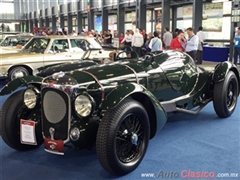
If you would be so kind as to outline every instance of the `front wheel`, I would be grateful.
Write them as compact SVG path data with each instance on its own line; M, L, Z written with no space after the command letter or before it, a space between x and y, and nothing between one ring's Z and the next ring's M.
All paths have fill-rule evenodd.
M147 149L150 135L150 128L148 116L146 111L142 105L138 102L134 100L129 100L122 101L119 105L112 109L107 110L99 126L97 134L96 147L97 155L101 164L105 170L112 174L119 175L123 175L128 173L136 169L142 160L144 156Z
M18 78L22 77L27 76L30 74L28 70L25 68L21 66L19 66L12 68L9 72L8 77L9 81L11 81Z
M234 111L237 104L237 101L239 93L239 85L238 80L234 72L230 71L227 75L224 80L220 82L215 84L214 88L213 101L214 108L217 115L224 118L231 116L231 115Z
M5 102L2 107L1 113L0 116L0 121L1 135L3 140L6 144L12 148L20 151L24 151L36 148L40 146L43 142L42 136L41 133L40 112L37 110L41 108L35 108L31 110L27 109L24 104L23 101L23 94L24 90L20 90L11 95ZM23 119L27 120L34 116L34 114L38 118L39 118L36 124L35 129L37 145L30 145L22 144L20 138L20 120Z

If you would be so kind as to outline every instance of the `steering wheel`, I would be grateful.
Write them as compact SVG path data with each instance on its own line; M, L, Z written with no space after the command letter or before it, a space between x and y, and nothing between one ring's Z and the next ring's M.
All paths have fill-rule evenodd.
M152 63L153 58L154 54L150 53L152 54L146 54L144 60L144 62L148 63Z
M126 53L127 56L127 52L123 51L119 53L118 53L115 60L119 60L124 58L121 58L120 57L121 54ZM128 58L126 57L128 56L124 57L125 58Z

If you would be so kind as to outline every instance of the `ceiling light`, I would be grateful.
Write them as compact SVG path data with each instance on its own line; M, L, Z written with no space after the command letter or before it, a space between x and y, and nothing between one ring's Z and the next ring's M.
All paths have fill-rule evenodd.
M212 3L217 3L224 2L228 2L230 0L212 0Z

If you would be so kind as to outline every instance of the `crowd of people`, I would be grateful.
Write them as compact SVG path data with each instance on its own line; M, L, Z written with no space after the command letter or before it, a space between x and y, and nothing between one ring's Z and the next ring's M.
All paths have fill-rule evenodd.
M199 30L197 34L195 35L194 31L191 27L186 30L188 37L186 40L183 30L179 29L175 30L174 34L170 32L168 27L166 27L163 36L156 31L153 34L151 33L146 34L146 30L136 29L135 32L131 31L132 30L127 30L125 36L124 36L122 32L121 35L119 39L120 46L127 46L125 45L132 47L135 52L140 56L142 56L149 52L152 52L161 51L165 49L170 49L185 52L191 56L196 62L198 64L202 64L202 60L203 42L205 41L205 37L203 31L202 33L203 28L199 26Z
M185 34L183 30L179 29L175 29L174 33L170 32L168 27L166 27L162 38L160 33L156 31L152 34L151 32L147 34L145 29L136 28L136 31L130 30L126 30L125 35L122 31L119 36L119 44L120 48L131 47L133 51L137 53L139 57L143 56L148 53L151 52L161 51L165 49L177 50L180 51L185 52L191 56L197 64L202 64L203 43L205 40L205 36L203 32L203 28L199 26L199 30L195 35L193 28L187 28L186 31L188 38L185 38ZM91 36L96 38L101 44L105 44L109 45L112 44L113 36L111 30L107 30L99 32L95 30L88 31L83 29L80 33L76 33L74 29L70 34L66 28L58 28L55 33L49 28L44 26L40 29L34 26L34 30L33 34L37 36L61 35L84 36ZM238 59L240 56L240 28L238 28L238 31L235 37L234 44L234 64L238 64Z

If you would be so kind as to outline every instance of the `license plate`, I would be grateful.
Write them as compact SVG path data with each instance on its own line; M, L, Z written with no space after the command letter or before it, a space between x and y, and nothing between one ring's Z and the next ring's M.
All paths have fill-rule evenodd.
M36 139L35 126L35 122L30 120L25 120L21 119L20 124L20 135L21 143L24 144L33 145L37 145Z
M55 154L62 155L64 155L64 142L60 140L53 140L48 138L44 138L44 141L45 151Z

